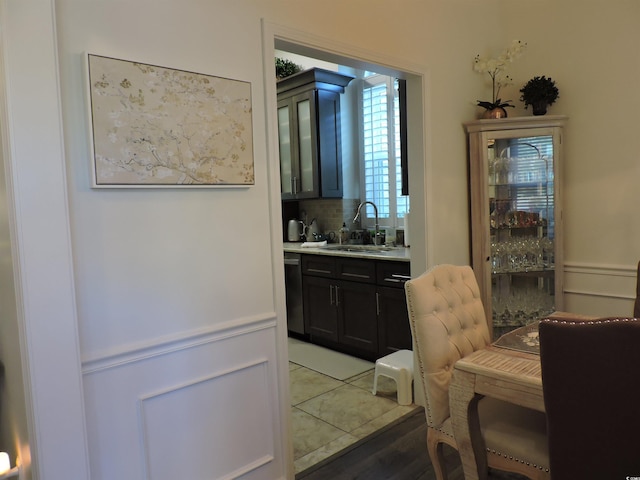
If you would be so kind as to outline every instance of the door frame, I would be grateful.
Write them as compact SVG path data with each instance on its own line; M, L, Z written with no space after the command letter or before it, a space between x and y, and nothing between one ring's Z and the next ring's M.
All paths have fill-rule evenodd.
M288 456L285 460L288 478L293 478L294 474L291 428L291 415L288 368L288 352L284 278L283 270L278 266L284 264L283 249L278 142L276 81L273 69L276 48L309 57L356 68L367 69L407 80L407 94L412 100L408 105L408 154L410 170L409 185L411 196L411 273L415 276L427 270L433 257L430 234L433 229L428 228L429 211L433 203L429 198L431 179L431 165L429 151L429 140L427 103L429 88L429 72L427 67L395 57L391 58L351 45L342 44L333 40L270 22L262 19L263 73L265 102L267 163L271 224L272 257L274 261L274 290L277 319L278 390L282 392L280 410L283 452ZM416 385L416 403L423 405L420 386Z

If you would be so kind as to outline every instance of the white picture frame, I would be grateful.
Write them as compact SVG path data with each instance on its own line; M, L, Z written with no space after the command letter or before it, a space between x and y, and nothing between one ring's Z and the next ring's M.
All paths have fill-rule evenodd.
M92 155L92 188L171 187L226 187L254 185L254 169L251 85L247 82L87 53L86 58L88 103L90 123L90 139Z

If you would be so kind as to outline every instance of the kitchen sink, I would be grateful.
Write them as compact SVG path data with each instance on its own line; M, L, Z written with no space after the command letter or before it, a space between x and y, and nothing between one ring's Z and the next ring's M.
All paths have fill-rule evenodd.
M367 245L328 245L322 248L332 250L349 252L353 252L376 253L387 252L395 250L395 248L387 246Z

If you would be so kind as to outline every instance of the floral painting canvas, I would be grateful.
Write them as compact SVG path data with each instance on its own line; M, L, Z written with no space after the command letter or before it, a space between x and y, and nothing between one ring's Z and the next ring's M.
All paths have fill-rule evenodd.
M254 184L251 85L247 82L88 54L89 101L92 126L93 162L93 187L158 186L229 186Z

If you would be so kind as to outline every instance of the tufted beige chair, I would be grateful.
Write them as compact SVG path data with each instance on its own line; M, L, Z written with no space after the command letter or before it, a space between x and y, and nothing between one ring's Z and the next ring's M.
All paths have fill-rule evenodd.
M475 275L469 266L439 265L419 277L405 283L406 295L411 329L415 344L418 371L421 375L426 405L425 409L427 424L427 448L438 480L447 480L442 448L445 443L457 450L449 410L449 386L454 363L461 358L479 349L487 347L490 342L488 327ZM549 479L546 419L542 413L487 397L477 402L482 434L486 445L488 467L521 474L533 479Z

